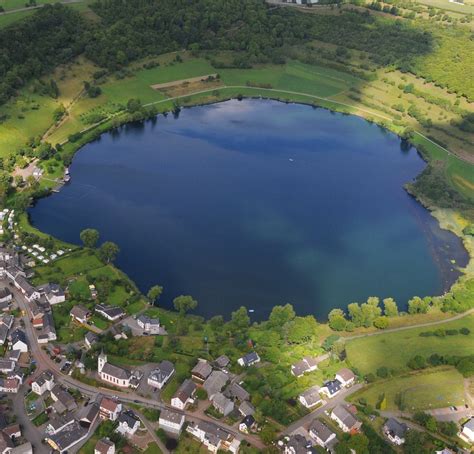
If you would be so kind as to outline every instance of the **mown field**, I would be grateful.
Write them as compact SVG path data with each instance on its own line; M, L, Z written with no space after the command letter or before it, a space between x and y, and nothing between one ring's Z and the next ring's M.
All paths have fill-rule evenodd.
M429 327L410 329L393 333L389 333L352 340L347 342L346 349L348 362L357 369L363 375L376 372L378 368L385 366L396 371L408 369L407 362L416 355L427 357L434 353L442 355L454 355L465 356L474 354L474 315L469 315L458 320ZM464 327L468 328L472 332L466 336L460 334L453 336L438 337L434 336L421 338L420 333L440 329L460 329Z
M376 408L385 396L386 401L386 405L384 409L390 411L399 409L397 402L401 400L404 404L407 411L426 410L432 408L442 408L454 405L463 405L465 401L463 379L462 375L454 369L444 367L422 372L413 373L378 382L356 393L350 397L351 401L356 402L360 399L366 399L368 404Z

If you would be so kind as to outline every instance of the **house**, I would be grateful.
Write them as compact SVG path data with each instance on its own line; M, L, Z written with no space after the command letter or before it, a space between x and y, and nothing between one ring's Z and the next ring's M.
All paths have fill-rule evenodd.
M115 443L110 440L108 439L110 438L102 438L97 442L95 447L94 450L94 454L115 454Z
M186 379L181 385L176 393L171 400L171 406L180 410L184 410L189 403L194 403L194 395L196 391L196 385L192 380Z
M9 373L13 371L15 369L16 365L14 361L12 361L4 359L0 359L0 372L3 373Z
M2 312L6 312L10 311L11 307L11 302L0 302L0 311Z
M227 374L221 371L213 371L206 380L203 385L203 387L206 391L210 400L217 393L221 392L225 386L229 378Z
M96 420L99 415L100 411L100 408L98 403L97 402L93 402L86 407L84 407L79 420L81 426L88 428L92 426Z
M41 295L28 281L25 277L24 273L19 275L14 279L14 283L15 287L21 291L27 301L30 302L34 300L39 299ZM8 275L8 269L7 272Z
M115 444L107 438L101 438L97 443L94 450L94 454L115 454Z
M107 362L107 355L102 352L101 353L98 358L98 373L101 379L102 380L113 384L117 386L124 387L130 387L130 382L132 375L129 371L120 367L111 364Z
M222 369L227 367L230 363L230 359L225 355L220 355L214 362L215 366L218 368Z
M83 440L88 436L88 431L80 426L77 422L72 423L74 424L69 425L62 430L56 434L48 436L45 439L48 444L55 450L62 454L68 451Z
M209 363L205 360L203 359L199 359L197 363L191 371L192 379L193 379L199 383L203 383L211 374L212 372L212 368Z
M45 343L56 340L57 338L56 330L55 329L53 316L51 312L47 312L42 319L43 323L43 327L40 333L37 338L39 343Z
M37 287L38 292L42 295L44 295L47 301L52 305L58 304L64 302L66 299L64 290L57 284L51 283L47 283Z
M70 314L72 320L82 324L87 324L88 320L91 316L92 315L90 311L88 309L81 305L76 305L71 309Z
M13 322L13 317L12 317L8 315L4 315L0 320L0 345L4 345L6 343L8 336L8 334Z
M14 444L10 437L9 437L2 431L0 431L0 452L3 454L10 453L14 447Z
M224 393L226 397L227 397L233 400L237 400L241 402L248 400L249 400L250 396L250 395L240 384L233 382L226 389Z
M354 373L349 369L347 368L343 368L336 373L335 378L337 380L341 383L342 386L347 387L348 387L354 384L356 377Z
M256 423L255 419L252 415L248 415L240 422L239 427L239 431L240 431L247 434L255 427Z
M85 336L84 338L84 342L86 346L88 349L92 348L93 345L97 343L98 339L98 336L94 333L90 331L88 331Z
M181 433L185 420L185 415L167 409L163 409L160 414L159 421L159 428L160 428L167 432L177 435Z
M329 398L333 397L339 393L341 389L341 383L337 380L331 380L326 382L325 382L321 388L320 387L320 392Z
M74 424L75 420L74 415L70 413L63 416L59 416L52 420L50 420L45 430L46 434L50 435L54 435L61 431L69 425Z
M20 425L17 423L13 424L11 424L3 428L2 431L5 434L11 439L17 439L21 437L22 433Z
M252 415L255 413L255 409L251 403L247 401L245 401L241 403L238 409L241 414L245 417L251 415Z
M126 333L123 325L119 324L112 326L109 331L111 333L115 340L124 339L128 339L128 337Z
M0 378L0 392L9 393L17 393L21 383L20 382L17 378Z
M126 315L124 311L119 307L115 306L111 306L103 304L98 304L95 308L95 312L96 312L101 315L105 318L111 321L115 321L118 320Z
M324 448L328 447L336 438L336 434L332 431L323 423L319 420L315 419L311 424L309 428L309 433L312 439L320 446Z
M474 443L474 417L471 417L463 426L460 435L462 439L463 439L470 443Z
M302 393L298 398L301 404L307 408L309 409L314 407L321 403L322 401L321 397L320 396L320 390L319 386L313 386Z
M147 382L149 385L162 390L163 387L168 381L171 377L175 371L173 364L170 361L164 360L151 372L147 380Z
M238 364L243 367L248 367L260 362L260 358L258 354L257 353L253 351L238 359Z
M302 435L298 433L297 434L291 435L288 442L285 446L284 451L285 454L311 454L313 453L311 441L308 440Z
M32 390L35 394L42 395L47 391L51 391L55 385L54 380L54 376L52 372L48 370L46 370L39 375L31 384Z
M229 451L236 454L238 452L240 445L240 441L231 434L225 430L213 423L205 421L201 421L196 423L190 423L185 430L203 443L210 452L217 453L218 450Z
M59 402L66 410L71 411L77 409L77 405L72 395L59 384L56 384L51 391L51 397L54 402Z
M19 360L21 355L21 351L19 350L9 350L4 358L10 361L14 361L16 364Z
M224 396L222 393L218 392L218 393L214 394L211 400L213 406L217 411L225 416L226 416L231 413L234 409L234 405L233 401Z
M407 425L398 421L393 418L389 418L386 422L383 427L383 432L388 439L394 444L401 445L405 443L405 435L408 429Z
M121 413L118 418L118 425L116 429L116 432L124 436L129 436L134 435L140 426L140 420L135 414L132 410L128 410Z
M138 326L144 330L146 332L152 334L159 334L160 332L160 322L158 318L151 318L147 316L142 314L137 318L137 322Z
M101 419L108 419L112 421L116 421L119 415L122 410L122 404L116 400L111 398L103 397L100 402L100 408L99 406L100 411L99 416L100 414Z
M22 352L23 353L28 352L28 345L26 336L25 332L18 328L17 327L10 335L10 344L9 346L10 350L18 350Z
M12 293L8 287L4 287L0 289L0 303L9 303L12 301L13 297Z
M356 419L350 407L348 407L341 405L337 405L332 411L330 416L332 420L334 420L343 431L344 432L353 434L358 432L362 424L359 420Z
M318 362L316 358L306 357L291 366L291 373L296 377L301 377L306 373L311 372L317 369Z

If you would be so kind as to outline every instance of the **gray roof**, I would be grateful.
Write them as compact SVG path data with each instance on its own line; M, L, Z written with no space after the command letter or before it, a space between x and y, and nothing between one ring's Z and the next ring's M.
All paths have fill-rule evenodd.
M205 432L205 437L212 445L217 446L220 440L225 441L231 437L230 433L213 423L206 421L200 421L197 423L189 423L193 427L197 427L201 430Z
M295 434L295 435L290 436L290 440L288 442L288 447L292 447L295 454L306 454L310 451L311 445L311 444L303 435L299 434Z
M178 423L182 422L183 414L173 411L170 410L165 408L161 411L160 415L160 419L161 419L174 423Z
M117 318L122 316L126 314L125 313L121 308L117 306L113 306L98 304L95 309L97 312L101 312L106 314L111 318Z
M120 415L118 419L119 424L125 424L129 426L127 427L133 428L139 420L139 419L132 410L126 410L128 411L123 411Z
M95 420L100 411L99 404L95 402L93 402L83 409L83 411L81 417L81 421L85 421L91 423Z
M204 380L208 378L212 371L212 368L207 361L203 360L198 360L198 362L191 371L192 375L196 376Z
M226 389L224 393L227 397L229 397L233 399L237 399L241 401L244 401L249 399L250 395L242 386L237 383L231 383Z
M50 426L56 431L62 427L72 423L73 420L74 422L74 414L70 413L62 416L58 416L53 419L49 421L48 426Z
M91 345L97 341L98 340L98 336L94 333L92 331L88 331L85 336L85 338L89 343Z
M215 364L219 367L225 367L230 363L230 359L225 355L221 355L215 360Z
M320 388L320 387L316 385L312 387L303 392L301 395L306 401L309 406L311 406L315 404L321 400L321 398L319 394Z
M64 429L55 435L48 436L62 451L68 449L77 443L87 434L87 430L81 427L79 423L76 422L68 426Z
M243 401L239 407L239 411L245 416L252 415L255 413L255 409L251 403L247 401Z
M27 344L27 340L25 332L18 328L11 333L11 341L12 345L13 345L18 342L22 342L26 344Z
M90 312L88 309L81 305L76 305L71 309L70 314L73 316L82 319L86 318L87 316Z
M217 408L221 409L225 409L228 405L232 405L233 408L233 402L222 394L223 393L217 393L212 397L212 402Z
M119 379L125 380L130 379L131 375L131 373L127 370L120 367L114 365L110 363L106 362L103 366L102 371L103 372L108 375L116 378Z
M318 438L324 443L326 443L330 437L334 434L327 426L317 419L315 419L311 424L309 428L310 433L311 433Z
M393 436L398 436L396 437L402 438L404 437L406 432L408 429L407 425L403 423L401 423L397 420L393 418L389 418L386 422L384 426L384 430L389 433Z
M354 428L359 422L354 416L354 415L347 410L344 406L340 405L339 405L334 408L332 412L344 425L350 429Z
M226 384L228 380L228 375L221 371L213 371L209 376L205 382L204 381L203 387L207 392L209 397L211 397L222 390Z
M175 370L173 364L169 361L165 360L158 364L157 368L153 370L150 374L150 378L160 383L161 383L167 379L174 371Z
M4 298L12 295L12 293L9 288L5 287L4 287L0 289L0 298Z
M174 396L175 398L179 398L183 403L187 401L187 399L191 397L195 391L196 389L196 385L192 380L188 379L186 379L181 385Z
M47 381L50 381L55 378L50 370L46 370L40 374L34 382L35 382L40 386L44 385Z

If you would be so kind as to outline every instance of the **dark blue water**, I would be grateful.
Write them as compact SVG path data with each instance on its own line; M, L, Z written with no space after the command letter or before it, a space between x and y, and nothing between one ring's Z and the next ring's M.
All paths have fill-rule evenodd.
M425 166L415 149L403 150L398 137L360 119L300 105L288 105L271 101L245 100L183 110L178 118L160 116L154 121L127 126L85 146L77 155L71 168L72 182L57 194L39 201L30 213L33 224L40 229L66 241L78 243L80 230L89 227L99 229L102 239L116 242L122 248L117 263L145 293L152 284L162 284L166 290L159 304L170 307L172 299L179 294L192 294L199 302L197 313L204 315L227 314L242 305L255 310L255 318L265 317L274 305L291 302L299 314L313 314L323 319L333 307L344 307L353 301L364 302L369 296L394 297L403 308L410 297L439 294L458 276L449 260L466 261L468 257L456 236L439 229L436 220L404 191L403 184L412 180Z

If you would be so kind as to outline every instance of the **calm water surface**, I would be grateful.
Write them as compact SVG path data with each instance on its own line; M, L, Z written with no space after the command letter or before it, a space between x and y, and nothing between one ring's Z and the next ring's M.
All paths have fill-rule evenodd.
M228 314L241 305L255 310L255 319L266 316L273 305L291 302L298 312L324 318L330 309L365 300L369 296L394 297L403 307L409 297L439 294L457 277L450 259L462 265L468 258L458 239L448 232L440 230L435 219L403 190L403 184L412 180L425 166L415 149L403 150L398 137L360 119L300 105L288 105L272 101L244 100L182 110L179 118L159 116L155 121L127 126L85 146L77 155L71 168L72 182L59 193L39 201L30 213L33 224L42 230L67 241L78 243L80 230L89 227L99 229L102 239L116 242L122 250L116 263L145 291L156 282L165 286L161 304L169 307L174 296L191 293L199 302L198 313L203 315Z

